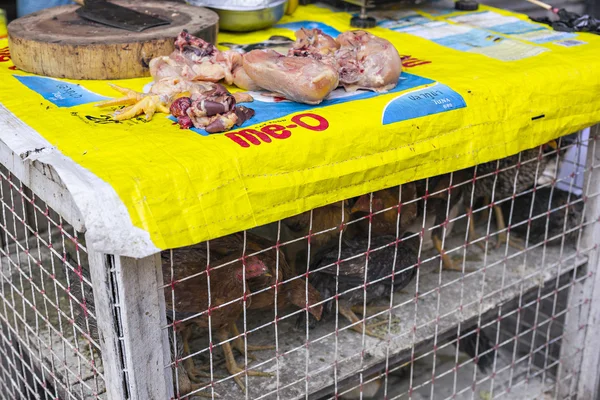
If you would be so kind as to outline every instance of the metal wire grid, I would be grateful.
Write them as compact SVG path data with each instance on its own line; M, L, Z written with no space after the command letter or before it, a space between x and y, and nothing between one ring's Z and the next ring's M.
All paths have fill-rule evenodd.
M105 386L96 321L86 248L82 236L69 225L7 170L4 166L0 166L0 199L2 206L0 221L1 246L0 251L0 359L0 397L10 399L104 399Z
M163 254L164 293L173 305L166 310L174 318L164 328L171 337L172 362L165 367L174 371L175 398L187 398L193 395L238 399L287 398L366 398L369 384L377 384L379 399L428 398L501 398L523 389L548 398L574 398L573 382L579 371L558 368L563 362L557 349L570 338L563 336L563 316L584 304L586 300L565 305L570 288L591 276L583 266L587 255L596 245L585 249L581 241L583 229L597 220L584 220L587 201L599 195L590 186L591 171L599 165L584 165L578 156L588 148L588 140L578 133L575 141L558 140L558 148L549 151L544 145L532 153L523 151L506 166L506 160L469 170L469 175L452 173L445 188L434 190L435 180L424 179L425 194L407 201L402 197L407 185L399 186L394 204L376 211L377 193L369 195L369 213L356 218L347 203L339 203L334 219L325 217L316 210L306 213L303 233L291 232L284 221L241 234L230 250L235 256L224 262L214 261L214 240L203 246L204 260L190 273L176 263L178 249ZM240 264L243 295L214 306L210 301L222 283L211 278L218 269ZM367 313L367 287L392 280L414 267L416 273L411 283L399 293L393 291L378 301L388 305L373 314ZM270 252L274 254L273 284L249 293L246 275L250 257L262 257ZM217 339L212 323L216 312L239 302L244 305L237 319L243 326L240 334ZM243 361L237 375L243 379L245 388L237 387L225 369L216 350L238 339L243 340ZM182 282L204 278L208 307L181 315L175 306L180 298L194 299L202 294L179 291ZM309 300L309 277L329 267L336 268L334 294L315 303ZM360 284L344 292L339 290L341 264L361 257L366 260ZM303 278L305 307L283 310L278 300L284 285ZM374 219L386 213L395 215L394 238L384 245L372 248ZM339 316L339 299L353 291L362 291L363 313L351 324ZM374 280L368 277L370 255L394 247L393 270ZM361 224L368 224L363 234L367 248L343 259L342 252L348 232ZM419 240L417 262L399 269L398 246L413 237ZM419 203L418 232L403 238L402 212ZM182 326L204 317L209 322L185 351ZM321 238L334 244L329 253L337 255L337 261L315 269L316 245L323 247ZM428 226L428 212L427 203L443 193L443 222ZM246 308L257 295L274 291L273 309L257 313ZM309 311L333 300L335 312L311 329ZM192 387L185 371L190 359L207 373L202 382ZM435 228L442 231L440 253L427 249L428 234ZM514 249L507 243L497 248L493 243L502 233L522 240L522 249ZM494 222L495 205L508 207L506 228L500 230ZM489 204L480 205L477 184L492 181ZM368 337L365 324L379 322L383 340ZM248 345L272 345L275 349L256 353L257 360L252 362ZM459 259L457 271L444 271L442 255ZM295 267L297 276L283 277L283 254ZM456 343L475 343L466 361ZM479 361L489 355L493 361L486 374L478 369ZM255 232L271 241L269 245L251 246ZM518 189L520 174L532 173L527 189ZM474 238L467 227L488 210L477 230ZM247 376L245 368L272 373L271 377ZM441 362L439 353L453 347L451 362ZM558 165L570 164L572 173L559 178ZM501 195L501 180L510 180L511 194ZM576 152L575 162L557 156L570 149ZM553 202L561 185L568 189L561 202ZM451 202L454 191L462 186L462 202ZM483 331L488 332L488 347L483 346ZM418 362L429 360L426 374ZM395 371L404 371L401 380L393 378ZM526 218L514 221L513 216L525 212ZM587 172L588 182L578 183ZM470 370L465 386L464 370ZM584 196L574 195L579 189Z

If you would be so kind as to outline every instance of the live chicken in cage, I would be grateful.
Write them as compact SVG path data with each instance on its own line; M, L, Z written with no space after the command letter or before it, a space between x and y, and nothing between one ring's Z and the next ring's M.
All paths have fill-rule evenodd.
M563 157L568 150L583 151L580 135L572 135L510 157L471 168L408 183L319 208L268 225L189 248L163 253L168 314L174 303L177 318L190 325L170 296L195 301L195 316L212 306L210 327L204 315L200 336L208 335L207 329L214 331L219 342L229 341L243 358L244 366L230 369L236 354L228 350L225 362L230 373L238 374L238 386L252 398L267 398L271 395L299 396L306 390L352 398L369 393L376 399L417 392L435 398L450 398L477 390L483 398L498 390L507 390L519 374L527 374L541 388L535 364L525 367L513 348L523 351L522 341L558 340L553 328L534 339L515 310L532 310L531 298L537 296L544 307L557 301L565 287L551 291L554 281L576 271L581 261L572 249L584 225L582 197L574 193L584 166L575 163L571 174L559 177L557 166L570 162ZM211 386L209 370L213 370L212 387L219 396L235 398L220 366L220 357L200 337L190 341L192 329L186 329L183 337L187 370L203 372L193 377L204 396ZM229 290L224 291L214 263L236 265L237 275L245 271L246 295ZM200 286L210 283L213 306L200 302L199 291L187 292L185 282L203 276ZM215 308L221 303L238 304L225 335ZM551 320L560 320L565 311L555 304L540 325L545 331ZM545 266L550 258L555 263L571 262L576 266L561 272ZM194 271L185 269L181 254L194 254ZM487 208L497 217L484 222L477 217ZM258 259L267 268L254 277L252 266ZM518 329L516 338L508 338L510 329ZM555 177L544 183L544 176L550 173ZM502 232L510 235L510 242L503 240ZM228 295L228 302L219 300L223 293ZM511 371L511 357L515 358L515 369ZM168 329L179 329L177 320ZM198 368L193 359L203 360ZM207 253L214 260L207 264ZM476 375L478 384L470 384Z

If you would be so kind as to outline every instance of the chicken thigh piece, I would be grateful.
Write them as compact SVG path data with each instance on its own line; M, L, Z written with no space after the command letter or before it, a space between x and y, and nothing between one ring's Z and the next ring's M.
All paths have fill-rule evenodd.
M308 29L302 28L295 32L296 37L296 41L293 46L289 51L287 56L306 57L310 57L320 61L324 62L337 68L337 62L335 58L336 49L337 51L340 46L334 38L324 33L319 29Z
M338 86L339 80L338 73L334 67L308 57L286 57L272 50L254 50L244 55L243 68L250 78L259 86L265 89L281 95L289 100L309 104L318 104Z
M194 81L200 80L204 81L217 82L223 79L228 85L233 82L231 59L218 50L214 45L192 35L186 31L182 31L177 38L175 42L175 49L169 56L157 57L152 59L149 65L151 75L157 80L167 77L179 76L186 79Z
M366 89L378 92L383 92L393 89L397 84L402 68L401 58L393 45L387 40L373 35L364 31L356 30L342 33L336 38L340 46L336 53L340 82L347 91L354 91L358 89Z

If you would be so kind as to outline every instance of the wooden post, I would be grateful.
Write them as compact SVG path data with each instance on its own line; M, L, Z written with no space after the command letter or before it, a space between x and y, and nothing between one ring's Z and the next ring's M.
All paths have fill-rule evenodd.
M600 125L596 125L591 129L587 155L586 168L597 166L586 173L584 184L584 196L596 195L588 199L586 203L585 220L595 222L586 227L581 240L580 249L593 248L588 252L587 277L572 286L570 290L568 309L566 317L561 348L559 372L557 378L557 388L558 398L568 398L573 395L581 399L595 399L598 393L600 378L600 268L598 267L600 259L600 250L597 246L600 235L600 226L597 222L600 215L600 198L597 194L600 188Z
M170 361L167 332L160 328L166 325L164 297L159 289L162 284L161 260L159 254L142 259L135 259L90 252L89 257L95 304L107 392L109 400L118 400L126 398L133 400L167 399L172 397L173 390L171 370L165 367Z

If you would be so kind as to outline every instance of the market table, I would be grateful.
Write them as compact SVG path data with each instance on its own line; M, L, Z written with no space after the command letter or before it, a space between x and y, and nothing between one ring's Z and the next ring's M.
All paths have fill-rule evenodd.
M477 12L461 12L440 4L413 11L387 11L376 15L379 22L372 32L391 41L402 55L404 70L397 88L383 94L361 91L349 94L340 89L318 106L300 105L253 92L256 115L237 130L209 135L200 130L180 130L169 117L158 113L151 122L141 117L119 123L111 119L111 110L96 109L94 103L116 95L107 81L74 81L35 76L16 69L11 62L5 27L0 25L0 162L9 172L0 171L4 187L3 209L8 215L2 239L16 245L6 255L46 266L46 260L21 243L20 233L9 224L25 226L25 239L37 239L37 250L49 252L51 260L58 257L93 294L94 314L102 334L98 341L104 367L100 372L92 361L83 374L96 378L96 388L84 387L81 369L71 377L77 384L64 392L81 390L92 397L105 390L111 398L155 398L172 392L170 362L159 251L193 244L262 225L358 195L502 158L600 122L600 37L589 34L555 32L520 15L483 6ZM482 285L477 274L464 281L469 304L458 319L415 332L415 338L395 337L391 354L356 337L340 370L339 382L356 374L359 367L352 353L366 343L370 356L360 374L385 362L406 360L415 342L431 344L442 330L492 311L540 285L533 279L525 279L514 271L506 276L489 272L487 286L507 281L511 288L484 301L477 290ZM271 29L247 34L219 33L221 47L259 43L276 34L291 37L299 27L318 28L331 35L350 29L349 14L306 5ZM308 355L298 352L287 357L275 390L287 398L302 396L304 392L331 393L329 375L316 371L308 381ZM532 268L544 283L558 278L560 273L547 266L569 262L570 273L596 254L593 246L585 249L531 249ZM413 323L429 323L443 311L456 312L449 302L443 308L426 299ZM52 271L44 271L57 293L71 292L68 277L56 278L53 260ZM431 274L421 277L421 291L452 291ZM70 251L57 251L60 241L40 238L39 217ZM149 77L116 82L137 91L148 90ZM571 331L575 350L580 343L592 343L594 335ZM582 313L572 321L572 326L588 326L588 314ZM306 364L306 380L293 387L293 379ZM61 331L51 333L63 345L74 342ZM488 265L507 262L503 253L487 258ZM18 296L27 297L9 278L4 281ZM330 363L310 358L311 368L325 368ZM599 284L598 278L589 278L581 294ZM14 270L34 282L33 274L19 267ZM335 328L324 323L318 331L324 336ZM25 204L33 206L35 218L26 217ZM414 318L410 312L400 315L402 322ZM251 395L261 396L263 388L255 386ZM77 261L67 260L65 253L75 253ZM319 345L331 349L333 338ZM44 299L48 299L47 288L38 290ZM91 277L84 276L84 267L90 267ZM568 357L564 364L581 365ZM79 238L78 233L85 233L85 245ZM128 376L120 386L124 370ZM3 314L2 323L12 319ZM594 362L596 355L585 353Z
M600 38L594 35L555 32L522 16L482 6L478 12L458 12L440 7L382 17L373 32L392 41L404 58L404 71L398 86L387 94L360 92L345 94L341 89L317 107L274 101L258 95L252 106L257 114L241 128L225 134L208 135L201 130L180 130L161 114L148 123L142 117L119 123L110 120L110 110L95 109L94 102L117 95L105 81L71 81L38 77L16 70L10 61L6 39L0 41L2 85L0 90L2 141L19 156L52 166L72 194L95 250L139 258L164 249L179 247L257 226L356 195L506 156L600 121L600 59L596 56ZM349 15L311 6L303 7L271 29L249 34L221 34L218 42L257 43L277 34L291 37L300 26L320 28L331 35L349 29ZM141 91L150 79L120 80L119 85ZM276 125L279 133L262 133L267 125Z

